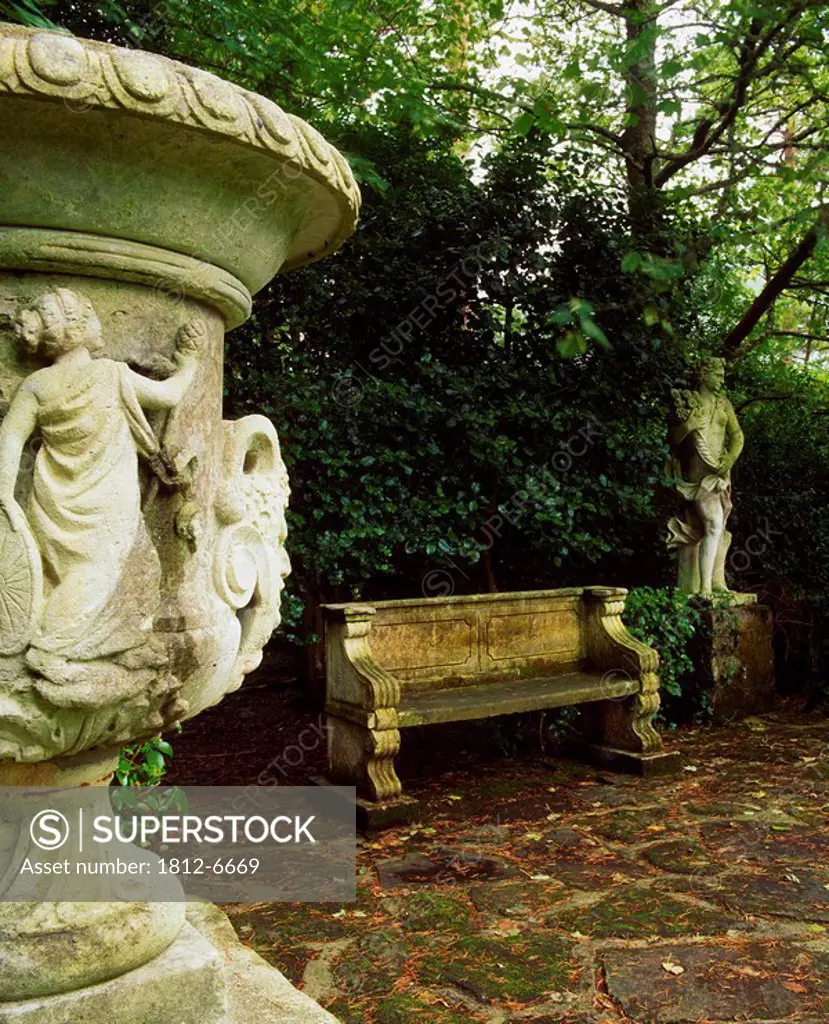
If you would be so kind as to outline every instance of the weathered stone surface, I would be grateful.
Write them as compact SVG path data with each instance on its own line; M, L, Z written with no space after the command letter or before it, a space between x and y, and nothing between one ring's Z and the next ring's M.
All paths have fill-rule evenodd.
M745 943L724 946L684 945L671 944L642 950L620 949L605 950L602 954L609 991L628 1016L643 1024L696 1024L701 1021L755 1020L760 1021L800 1020L812 1012L819 1021L829 1006L829 983L826 978L826 957L801 948L782 947L775 943ZM665 970L664 963L680 966L684 973L676 974Z
M641 842L651 840L661 832L675 830L678 823L665 813L664 807L639 810L618 810L608 815L596 819L591 822L592 831L608 839Z
M590 844L590 839L583 831L575 829L571 827L560 827L551 829L544 834L545 841L556 848L564 850L570 850Z
M188 710L179 697L182 680L169 671L164 643L153 634L151 617L161 605L161 561L146 527L139 474L139 454L162 475L162 449L145 414L150 410L172 410L182 402L193 382L208 338L203 319L187 321L177 331L174 370L163 382L136 373L124 362L94 356L104 347L101 322L91 302L77 290L57 286L43 290L17 312L17 336L29 355L40 355L48 364L22 380L0 426L0 546L6 555L13 540L23 545L10 570L23 582L11 589L11 576L2 581L4 606L21 609L21 615L0 619L0 649L7 655L21 655L16 687L6 696L6 728L0 727L0 758L34 762L80 753L94 746L122 744L147 731L171 725ZM23 466L23 453L36 432L41 440L33 465ZM15 497L21 486L29 490L25 510Z
M440 931L450 927L456 930L462 930L471 923L471 913L468 905L459 899L451 897L439 892L418 891L400 906L399 920L406 930L416 932Z
M246 319L251 295L283 265L310 261L337 247L353 227L360 196L345 162L315 131L258 96L163 58L5 24L0 31L0 126L7 143L0 155L0 225L0 278L0 315L12 328L0 344L0 389L5 413L0 431L0 586L16 613L0 621L0 689L8 708L0 727L0 758L35 763L156 732L218 700L258 663L263 645L278 622L281 582L289 567L284 548L288 485L275 430L262 416L221 423L223 332ZM73 102L83 101L84 116L73 113Z
M571 705L583 705L580 721L587 755L599 763L645 775L678 768L675 756L665 753L652 721L659 706L658 655L630 635L621 620L626 592L619 588L585 587L546 591L325 606L327 683L326 704L329 732L329 774L332 782L355 786L361 799L392 807L403 791L395 769L401 729L475 720Z
M238 1018L228 1016L222 958L215 948L192 928L186 927L167 950L148 964L108 981L64 994L43 997L26 1002L0 1003L0 1024L119 1024L157 1024L162 1020L170 1024L240 1024Z
M713 899L730 908L746 914L759 914L764 916L790 918L803 921L829 922L829 875L825 871L820 877L812 870L799 866L740 875L730 875L717 881Z
M765 821L748 820L744 819L725 822L705 822L700 827L700 833L707 847L718 856L752 862L773 864L782 861L797 863L803 862L812 863L826 859L829 854L829 836L814 829L797 826L773 825Z
M770 608L756 604L720 608L704 609L702 613L702 625L695 636L691 651L698 681L708 690L714 721L726 722L737 717L760 714L772 709L775 698L775 674L772 644L772 614Z
M511 917L530 920L555 912L552 907L571 894L566 889L541 881L491 883L477 886L470 891L470 898L478 913L493 915L503 919Z
M649 846L644 852L644 857L653 865L666 871L689 875L694 874L707 874L712 873L716 870L716 866L708 856L704 847L698 843L688 840L673 840Z
M604 854L599 856L591 855L589 859L577 860L569 857L544 861L543 870L557 881L571 888L588 891L593 891L603 888L608 879L612 881L627 881L645 876L649 873L647 867L633 860L611 854Z
M224 914L211 904L193 904L188 909L188 921L218 954L221 962L228 1007L228 1024L333 1024L337 1020L307 996L297 990L253 950L240 944L232 926ZM156 1019L151 1024L157 1024L162 1018L166 1024L178 1024L172 1019L165 1017Z
M0 781L10 784L106 783L99 766L124 743L159 732L218 701L260 663L262 648L279 621L280 593L290 567L285 548L288 483L276 429L260 415L229 423L222 421L223 333L246 320L254 293L280 269L311 262L338 247L354 227L360 196L346 162L314 130L267 101L211 75L149 54L4 24L0 31L0 317L7 328L0 338L0 670ZM76 991L67 1017L127 1022L218 1018L198 1001L198 970L193 974L193 1007L170 994L168 1012L161 1012L149 984L146 1013L129 987L120 1006L94 1003L104 988L145 978L145 964L173 942L183 923L180 905L4 903L0 916L0 1015L11 1012L9 1000ZM291 1008L271 993L264 964L243 963L237 950L229 982L260 998L254 1011L230 1007L240 1020L282 1020ZM0 837L0 850L13 849L17 834ZM187 993L185 964L175 987Z
M175 938L184 923L184 906L174 902L61 902L65 889L62 876L55 876L49 891L42 892L43 902L30 903L0 902L0 1003L51 995L106 981L137 968L157 957ZM15 822L4 821L0 831L0 849L4 865L10 861L12 849L5 845L9 838L23 846L20 832L29 840L28 823L44 805L35 788L29 800L33 810L26 811L26 802L21 803L22 820ZM79 788L84 797L81 807L88 819L97 814L111 814L107 788L97 784ZM73 860L83 856L72 836L60 853ZM101 763L91 759L87 767L93 779L99 774ZM50 794L50 805L61 810L60 791ZM76 766L69 770L80 784L83 778ZM5 897L15 898L11 879Z
M267 100L209 74L160 57L54 33L31 31L5 24L0 74L3 93L0 121L6 141L0 164L5 225L49 224L68 232L88 231L91 223L100 235L142 243L195 256L209 265L226 268L255 293L279 270L308 263L337 249L353 230L361 197L346 162L314 129ZM97 150L106 158L98 162L83 159ZM22 179L30 184L24 189L15 186ZM205 220L215 229L205 233Z
M555 917L555 925L565 930L599 938L616 938L637 939L646 935L668 937L686 934L721 935L739 924L735 918L657 893L653 890L629 885L620 889L587 908L567 911Z
M502 1001L527 1002L534 999L536 991L570 990L579 986L579 974L571 957L572 946L562 938L539 935L522 935L498 940L475 936L461 939L445 951L424 958L418 965L419 976L425 981L448 983L470 993L481 1002Z
M445 1006L426 1001L404 994L386 999L378 1009L375 1019L378 1024L410 1024L419 1017L424 1020L433 1021L437 1024L468 1024L469 1020L468 1014L463 1011L457 1011Z
M726 591L725 564L731 540L726 524L731 508L731 470L742 450L745 439L732 406L724 391L725 360L717 358L707 358L699 366L699 390L673 390L674 408L670 435L674 453L672 475L677 479L676 490L686 502L682 515L671 519L668 524L668 546L679 551L677 586L681 591L709 596L715 591Z
M500 845L509 842L510 837L510 833L509 829L501 825L485 825L469 830L460 836L464 841L474 845Z
M635 813L658 810L678 827L669 831L646 829L645 838L604 839L588 829L622 811L591 807L590 795L609 787L596 785L596 773L565 762L553 777L549 765L536 760L458 763L444 777L419 781L416 793L430 813L416 828L402 828L361 846L361 896L355 908L267 907L233 908L235 920L263 922L244 937L276 963L294 948L317 957L332 945L325 936L332 925L352 943L341 957L349 963L335 985L340 997L325 1005L343 1021L364 1024L381 1018L387 1007L397 1021L498 1021L609 1024L623 1015L604 990L602 972L593 973L608 945L620 959L654 949L660 957L654 970L658 981L672 977L662 966L674 944L712 950L713 968L701 970L697 981L711 996L706 1015L692 1018L694 1024L710 1021L826 1024L829 1012L807 997L816 979L829 976L818 950L829 951L829 924L811 917L780 917L771 900L765 909L745 910L739 901L756 876L807 869L813 884L829 884L829 872L820 851L828 833L826 815L810 826L774 827L783 806L792 817L801 813L804 757L818 757L829 736L829 721L818 718L801 740L802 715L780 713L763 719L762 734L743 722L728 727L681 732L677 738L695 771L648 787L649 807L624 808ZM462 987L465 975L480 962L492 973L488 955L455 954L459 940L477 937L507 946L536 933L572 943L575 972L571 988L549 983L543 971L524 970L526 1004L506 999L503 978L513 970L506 959L499 994L472 983L475 991ZM479 851L511 858L525 878L459 881L451 886L431 882L385 891L378 888L375 866L389 858L388 849L433 857L437 845L462 849L478 829L498 842ZM360 992L357 940L379 934L393 940L397 984L397 991ZM776 863L743 858L735 848L699 836L709 825L732 832L731 818L774 841ZM762 987L754 1001L719 1000L716 986L728 985L727 964L739 967L737 977ZM652 1001L651 1017L660 1021L658 1002L673 1007L673 990L652 986L648 973L631 973L630 987ZM762 985L779 986L804 1012L770 1019L771 1010L786 1008L769 1000L769 1014L763 1011ZM507 826L496 823L499 806L492 793L522 806L522 814ZM785 967L772 979L768 961L745 954L748 939L778 958ZM729 752L742 742L752 747L752 759L739 763L724 782ZM584 835L583 844L559 847L549 840L559 828ZM709 862L688 874L676 873L688 854L694 863L701 847ZM425 927L417 930L403 926L409 902ZM454 956L453 982L440 978L439 970ZM367 951L372 980L381 961ZM741 820L745 810L769 820ZM630 1012L628 1020L646 1024L647 1018ZM793 902L789 892L776 896L777 902ZM463 793L463 800L450 801L447 794ZM250 758L254 766L262 759L258 750ZM597 917L583 919L594 905Z
M406 945L399 935L378 932L365 935L341 957L333 971L333 978L339 989L348 995L367 996L390 992L395 985L408 955Z
M520 1011L513 1016L512 1020L526 1024L605 1024L602 1018L592 1013L551 1008L546 1010L542 1007L535 1007Z
M588 807L599 808L609 807L613 808L639 805L643 803L650 802L647 794L638 792L630 787L613 785L599 785L589 787L578 794L578 802Z

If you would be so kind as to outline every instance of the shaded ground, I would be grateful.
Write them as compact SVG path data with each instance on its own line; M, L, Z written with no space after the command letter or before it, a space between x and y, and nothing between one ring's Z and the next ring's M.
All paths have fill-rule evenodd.
M657 782L603 774L582 765L537 756L512 759L457 753L453 771L438 759L425 767L443 771L407 785L424 803L420 822L361 842L357 903L341 905L227 905L239 936L347 1024L408 1024L412 1022L531 1022L535 1024L703 1024L717 1021L826 1023L829 1019L829 719L781 713L713 729L682 732L667 739L684 755L681 777ZM175 742L180 766L170 781L227 784L253 783L275 757L296 761L297 737L316 722L294 692L255 684L191 724ZM301 784L324 765L322 742L291 768L284 759L268 770L286 784ZM418 745L448 746L433 731L420 734ZM237 749L223 752L231 735Z

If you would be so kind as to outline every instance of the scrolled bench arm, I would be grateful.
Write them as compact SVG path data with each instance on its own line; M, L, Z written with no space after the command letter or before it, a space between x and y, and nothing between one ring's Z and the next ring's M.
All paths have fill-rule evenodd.
M612 728L616 741L626 742L646 753L656 753L662 750L662 740L652 722L660 706L658 666L660 657L654 649L631 635L621 619L628 590L622 588L586 587L583 595L587 610L588 658L593 667L606 673L622 673L639 680L640 688L635 697L635 713L632 718L623 719Z
M402 787L394 769L394 759L400 748L398 708L401 694L399 682L374 661L368 639L375 614L375 608L359 605L323 605L326 624L326 668L328 683L326 706L329 728L329 775L334 781L356 786L359 795L373 802L391 801L400 798Z
M400 685L396 678L377 664L370 649L369 636L376 611L370 606L344 606L330 605L323 608L327 624L328 640L326 646L328 688L328 705L352 705L375 715L378 723L370 723L370 727L393 728L391 720L380 725L380 719L391 719L390 710L395 713L401 697Z
M591 663L596 669L626 671L638 676L658 673L659 657L656 650L634 637L628 630L621 618L623 612L628 591L622 588L598 587L585 587L583 597L587 608L588 622L588 655Z

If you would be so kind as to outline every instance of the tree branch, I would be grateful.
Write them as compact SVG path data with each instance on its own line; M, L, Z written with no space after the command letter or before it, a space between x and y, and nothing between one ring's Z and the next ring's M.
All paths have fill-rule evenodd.
M458 91L467 93L479 99L486 98L503 102L504 98L501 94L485 88L467 84L442 81L429 83L428 87L437 91ZM588 131L606 139L621 147L623 143L622 136L602 126L591 123L574 122L564 125L570 131ZM533 113L533 109L530 105L513 101L518 108L528 113ZM484 108L495 115L495 110L491 108Z
M715 125L706 120L700 121L690 147L683 153L678 155L659 171L654 180L654 185L659 189L685 166L703 156L718 142L733 123L745 103L752 78L764 74L766 69L758 70L759 61L790 21L798 19L803 12L797 5L792 10L784 20L773 26L763 35L763 20L758 17L753 18L741 43L737 74L734 80L730 98L722 106L719 122Z
M618 5L606 2L603 0L583 0L584 3L595 10L605 12L617 17L624 17L624 11L622 7Z
M821 211L817 222L804 236L775 274L771 278L741 319L723 341L723 350L727 358L733 358L737 350L775 300L790 283L798 270L812 254L817 244L819 234L829 229L829 206L825 206Z
M759 396L747 400L741 403L735 408L735 412L739 413L750 405L758 402L791 400L796 398L797 396L793 394L778 394L776 395Z

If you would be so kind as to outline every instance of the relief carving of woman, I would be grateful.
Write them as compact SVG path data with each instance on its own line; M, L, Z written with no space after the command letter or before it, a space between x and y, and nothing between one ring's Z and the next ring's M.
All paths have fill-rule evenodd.
M57 287L41 295L31 308L21 311L16 326L19 339L31 353L44 356L51 364L29 375L20 386L0 427L0 504L14 532L30 530L42 562L43 596L25 652L26 667L38 677L37 691L54 702L94 707L117 700L119 689L135 693L135 670L149 670L151 679L164 659L150 644L149 623L158 603L161 566L142 517L138 455L158 466L162 451L143 410L170 409L180 402L192 382L205 333L203 322L194 320L179 330L175 373L164 381L151 380L135 372L122 362L92 356L102 347L101 324L90 301L75 291ZM35 459L31 492L25 512L14 496L24 445L37 430L42 441Z

